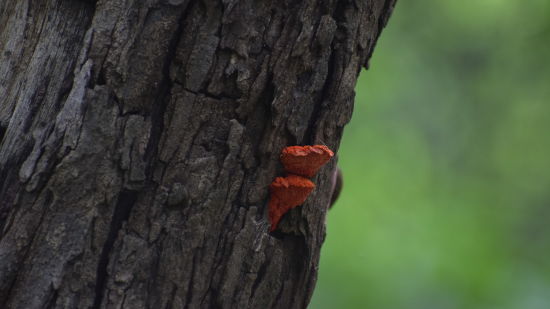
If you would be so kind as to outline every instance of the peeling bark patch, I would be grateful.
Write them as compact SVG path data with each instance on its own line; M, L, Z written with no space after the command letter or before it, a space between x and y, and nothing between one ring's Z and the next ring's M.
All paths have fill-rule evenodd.
M120 193L114 212L107 239L102 250L98 264L96 284L96 293L92 308L99 309L104 295L104 290L107 280L107 267L109 263L109 257L118 234L124 222L128 220L129 216L137 198L137 192L125 190Z

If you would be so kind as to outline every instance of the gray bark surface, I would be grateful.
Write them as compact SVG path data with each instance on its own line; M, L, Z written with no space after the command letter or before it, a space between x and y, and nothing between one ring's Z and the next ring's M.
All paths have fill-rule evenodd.
M267 216L268 186L275 177L284 175L278 157L284 146L322 143L337 151L344 125L351 119L356 79L361 67L366 65L377 39L392 10L394 0L335 1L201 0L114 0L110 1L46 0L2 0L0 10L0 308L306 308L316 280L321 245L325 237L325 217L330 199L335 159L324 167L313 180L317 187L302 207L295 208L283 218L278 231L270 234Z

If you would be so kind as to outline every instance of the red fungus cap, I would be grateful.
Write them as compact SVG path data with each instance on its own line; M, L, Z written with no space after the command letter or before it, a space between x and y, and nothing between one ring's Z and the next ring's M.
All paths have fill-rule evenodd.
M290 175L286 177L276 177L274 181L270 185L270 191L271 195L269 203L269 217L271 224L271 231L275 230L282 216L291 209L304 203L308 195L311 193L315 186L309 179L296 175Z
M316 174L320 167L329 161L335 154L326 146L322 145L315 145L313 146L290 146L283 149L281 155L281 161L286 171L291 174L294 174L310 178Z

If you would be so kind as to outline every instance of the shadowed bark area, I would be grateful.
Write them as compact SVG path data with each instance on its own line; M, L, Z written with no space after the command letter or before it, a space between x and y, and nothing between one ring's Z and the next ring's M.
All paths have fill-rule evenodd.
M330 1L206 0L122 0L100 1L54 0L2 0L0 6L0 304L6 308L306 308L316 280L321 245L325 237L324 222L331 196L335 159L313 178L316 188L305 204L284 216L277 231L270 233L267 217L268 186L275 177L283 174L279 159L280 150L287 145L324 144L337 151L342 132L353 111L354 88L360 68L366 65L377 39L392 10L395 0Z

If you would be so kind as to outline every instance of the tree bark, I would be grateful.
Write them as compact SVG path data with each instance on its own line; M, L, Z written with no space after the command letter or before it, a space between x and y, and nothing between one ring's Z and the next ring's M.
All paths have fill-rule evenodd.
M315 284L321 246L325 237L324 221L330 198L331 178L337 162L329 162L314 179L317 187L304 205L285 215L277 231L270 233L267 217L268 186L274 177L284 175L278 157L284 146L322 143L337 151L344 125L351 119L355 82L361 67L366 65L377 39L392 10L394 0L273 1L117 0L106 1L62 0L2 0L0 6L0 308L306 308Z

